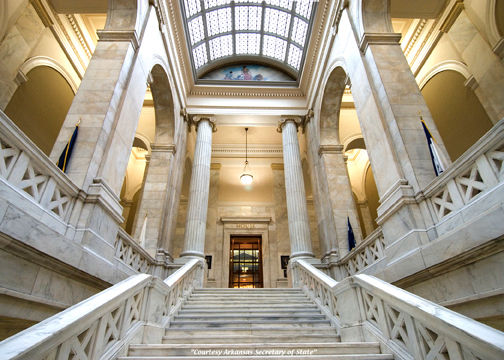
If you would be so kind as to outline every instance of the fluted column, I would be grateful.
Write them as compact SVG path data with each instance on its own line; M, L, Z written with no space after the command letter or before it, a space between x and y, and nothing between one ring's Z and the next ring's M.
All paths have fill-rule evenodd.
M297 129L301 122L301 119L296 117L286 117L281 120L279 126L278 131L282 132L284 167L285 182L287 205L288 223L291 246L291 258L300 257L314 257L312 250L309 224L301 161L299 145L297 135Z
M185 230L184 247L181 257L204 257L205 235L209 193L211 153L212 141L212 132L216 131L215 120L209 116L195 116L193 119L197 129L197 135L190 187L189 199Z

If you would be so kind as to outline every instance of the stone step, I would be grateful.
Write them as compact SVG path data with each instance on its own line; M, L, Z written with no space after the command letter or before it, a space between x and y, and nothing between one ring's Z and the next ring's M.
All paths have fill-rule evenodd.
M197 337L197 336L183 336L176 335L164 336L162 342L166 344L222 344L231 343L235 344L258 343L284 343L293 342L297 344L306 343L312 343L316 342L321 343L328 343L339 342L339 337L334 332L331 334L307 334L297 335L293 334L287 335L278 335L280 334L262 336L260 335L236 335L218 336L208 335L208 331L206 336Z
M206 293L210 292L211 293L215 292L220 293L224 292L235 293L246 292L259 293L263 292L268 293L275 293L273 292L282 293L303 293L302 289L288 288L232 288L202 288L193 290L193 293Z
M222 316L221 314L215 315L202 315L184 314L180 314L174 317L174 321L201 322L199 321L226 322L231 320L235 321L239 321L248 322L252 320L269 321L275 322L279 320L305 321L316 320L326 320L325 315L321 314L312 314L303 316L299 315L295 316L286 314L284 315L275 314L263 315L236 315L238 314Z
M341 355L290 355L278 356L274 355L270 356L260 356L226 355L225 357L219 356L136 356L118 357L117 360L199 360L203 359L210 360L243 359L245 358L251 360L272 360L270 359L287 360L291 359L298 360L314 360L318 359L327 360L394 360L394 356L390 354L343 354Z
M202 328L198 326L181 328L169 328L165 329L165 336L207 337L213 336L214 337L219 336L223 337L240 335L241 336L276 336L280 335L285 336L298 336L311 335L315 336L319 335L332 336L337 336L336 329L331 327L314 328L307 332L305 328L300 327L296 328L288 328L279 324L274 327L250 327L246 328L242 327L226 328Z
M213 298L192 298L187 299L185 303L205 303L212 304L216 303L221 304L242 304L246 303L255 304L282 304L286 303L293 304L313 304L310 299L306 298L289 299L275 298L270 299L252 298L232 299L234 298L219 298L221 299Z
M192 300L208 301L210 300L214 301L225 300L241 301L252 300L259 300L263 301L278 300L286 301L297 300L301 300L306 301L310 299L304 295L289 295L288 299L287 297L281 295L277 295L273 296L273 295L268 296L262 295L246 295L242 296L234 295L229 294L229 295L210 296L204 295L191 295L189 299Z
M236 309L243 311L250 311L264 309L275 311L280 310L290 310L297 311L305 309L311 310L319 308L312 303L308 304L297 304L295 305L287 303L270 305L272 304L262 304L262 306L257 306L257 304L251 305L250 306L237 304L208 304L206 305L202 303L196 304L189 304L185 303L180 310L191 310L200 309L216 311L220 310L225 311L230 311Z
M237 320L213 321L183 321L177 320L171 321L170 328L177 329L177 328L192 327L197 326L201 328L245 328L243 329L252 328L266 328L282 326L286 328L303 328L330 327L330 321L323 319L325 320L307 320L303 321L291 320L277 320L273 321L261 320L251 320L247 321Z
M278 310L273 310L260 308L258 309L252 309L249 311L217 310L217 309L208 310L200 309L202 310L184 309L179 310L178 315L183 317L188 316L208 316L206 315L215 316L230 317L253 316L276 316L274 315L283 316L306 316L319 315L321 314L320 310L316 309L312 309L286 310L282 309Z
M216 356L240 355L244 357L253 356L284 356L290 353L301 355L332 355L355 354L380 354L380 348L378 343L371 342L369 343L360 342L358 343L307 343L303 344L291 343L264 343L242 344L200 344L196 345L192 344L136 344L130 345L128 355L133 356Z

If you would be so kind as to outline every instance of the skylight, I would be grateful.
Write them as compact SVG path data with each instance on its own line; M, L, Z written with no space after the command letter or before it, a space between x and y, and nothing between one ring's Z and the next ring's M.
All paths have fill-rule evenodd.
M316 4L315 0L181 0L191 55L195 73L199 74L205 71L206 66L216 61L235 56L262 57L272 60L282 65L294 73L299 74L304 58L304 53Z

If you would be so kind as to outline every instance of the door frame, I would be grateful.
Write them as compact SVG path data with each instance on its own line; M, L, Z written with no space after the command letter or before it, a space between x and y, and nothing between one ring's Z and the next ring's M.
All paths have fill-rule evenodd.
M262 253L263 287L266 288L271 288L271 269L269 249L269 226L271 222L271 217L252 218L248 217L246 218L220 218L224 226L223 231L221 259L222 259L222 266L221 281L222 287L229 288L229 268L230 258L231 236L261 236L262 240L262 245L261 249Z

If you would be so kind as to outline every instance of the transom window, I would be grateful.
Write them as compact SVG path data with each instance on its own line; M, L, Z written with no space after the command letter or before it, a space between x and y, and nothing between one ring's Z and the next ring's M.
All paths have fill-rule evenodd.
M206 66L213 62L233 56L264 57L280 64L299 76L304 59L306 46L317 2L313 0L181 0L193 66L196 74L200 74L205 71Z

